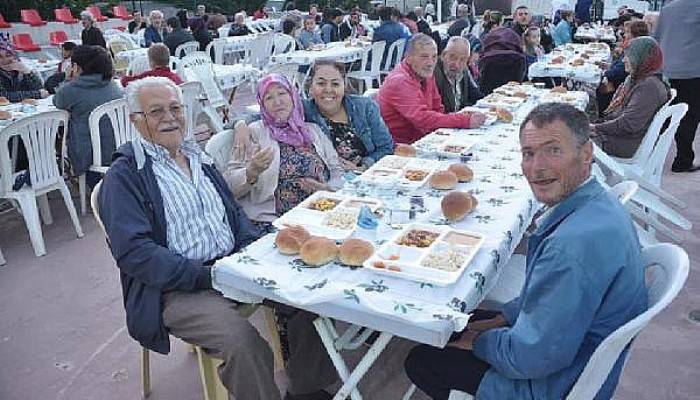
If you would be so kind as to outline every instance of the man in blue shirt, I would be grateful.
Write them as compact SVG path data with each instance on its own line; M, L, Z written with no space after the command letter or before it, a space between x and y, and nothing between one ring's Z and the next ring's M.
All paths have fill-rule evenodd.
M421 345L413 349L406 360L406 373L415 384L434 399L447 399L452 389L469 393L481 399L562 399L567 395L598 345L615 330L646 310L647 302L643 263L636 231L626 209L590 175L593 149L589 136L589 122L584 113L569 105L552 103L538 106L530 113L521 126L520 133L523 171L536 198L547 207L528 243L525 283L519 297L503 305L502 313L478 319L486 314L477 310L465 331L444 349ZM626 354L626 349L616 361L595 399L610 399L620 375Z
M373 42L386 41L385 51L380 65L384 66L387 52L392 43L401 38L408 40L410 36L410 33L406 27L395 19L393 17L393 7L383 7L379 9L380 26L373 31L372 40ZM401 54L398 61L400 61L402 54Z

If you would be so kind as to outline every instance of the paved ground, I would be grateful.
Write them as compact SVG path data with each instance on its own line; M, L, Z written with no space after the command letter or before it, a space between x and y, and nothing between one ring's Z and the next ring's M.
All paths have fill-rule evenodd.
M80 219L86 236L77 240L61 200L52 199L51 203L55 222L43 229L48 254L40 258L34 257L27 231L20 216L15 211L0 214L0 245L9 263L0 270L0 399L120 399L140 398L139 346L127 335L117 270L101 233L90 214ZM646 328L636 341L615 398L626 400L663 399L700 399L700 382L697 378L700 365L700 324L689 321L689 312L700 307L700 241L699 237L700 211L697 201L700 185L700 174L672 174L667 171L663 187L689 204L684 213L697 227L684 235L683 246L691 257L691 273L684 289L674 303ZM151 368L153 385L152 399L203 399L194 355L189 353L183 342L175 342L170 356L153 355ZM390 348L364 384L366 399L398 399L408 386L401 364L410 343L397 341ZM284 387L284 373L278 374L280 387ZM259 315L253 319L261 326ZM700 138L695 147L700 150Z

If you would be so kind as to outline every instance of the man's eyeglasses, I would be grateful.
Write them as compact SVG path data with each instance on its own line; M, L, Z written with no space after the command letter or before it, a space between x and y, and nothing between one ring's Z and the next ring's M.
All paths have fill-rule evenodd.
M165 117L166 113L166 109L162 108L157 108L144 112L134 112L134 114L142 114L149 118L155 119L157 120L161 120ZM177 117L181 116L184 112L184 106L180 104L172 105L167 109L173 117Z

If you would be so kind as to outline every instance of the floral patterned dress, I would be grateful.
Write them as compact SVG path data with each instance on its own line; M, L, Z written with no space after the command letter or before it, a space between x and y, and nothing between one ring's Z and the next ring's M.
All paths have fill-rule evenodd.
M331 119L325 118L326 122L330 128L331 136L331 140L339 156L343 159L351 162L359 167L362 166L363 160L368 154L364 144L351 125L346 123L332 121Z
M279 142L280 155L279 180L275 193L276 213L280 215L288 211L300 203L313 193L306 190L300 184L301 178L311 178L321 182L327 182L330 178L330 172L321 158L317 153L313 146L305 147L297 147Z

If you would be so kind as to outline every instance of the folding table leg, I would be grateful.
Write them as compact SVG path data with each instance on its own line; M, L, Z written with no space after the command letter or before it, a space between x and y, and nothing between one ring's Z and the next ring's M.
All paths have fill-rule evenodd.
M339 352L343 347L338 345L337 341L347 342L347 337L340 338L330 320L324 317L319 317L313 322L325 347L332 361L344 383L334 397L334 400L344 400L349 396L354 400L362 400L362 397L357 389L357 385L359 381L370 368L387 345L393 336L386 332L382 332L379 337L364 356L354 370L350 373L347 366L341 356ZM354 326L348 329L357 331ZM365 336L364 332L361 336Z

